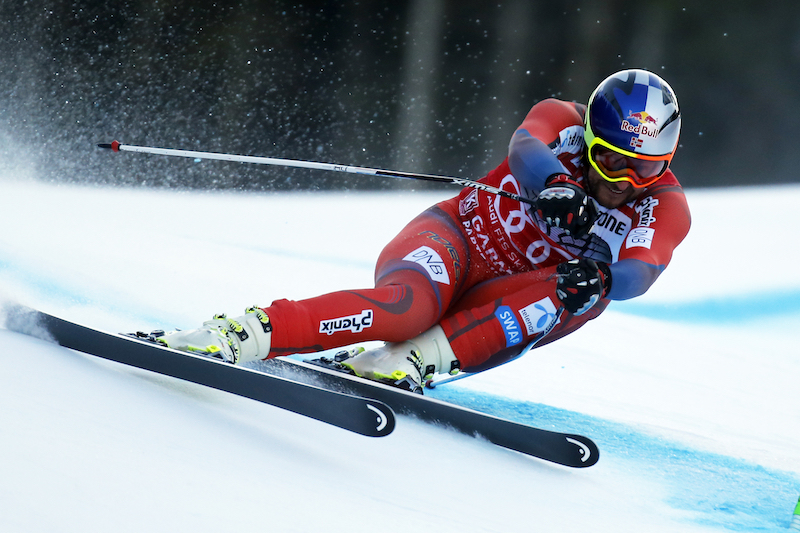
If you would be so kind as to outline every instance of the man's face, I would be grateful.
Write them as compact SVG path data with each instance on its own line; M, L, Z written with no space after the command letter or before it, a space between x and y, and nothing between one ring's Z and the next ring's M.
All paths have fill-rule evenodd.
M607 181L601 176L597 172L591 165L586 165L587 171L586 177L587 181L587 189L591 196L602 206L609 209L613 209L626 204L636 199L644 189L637 189L630 183L626 181L612 182Z

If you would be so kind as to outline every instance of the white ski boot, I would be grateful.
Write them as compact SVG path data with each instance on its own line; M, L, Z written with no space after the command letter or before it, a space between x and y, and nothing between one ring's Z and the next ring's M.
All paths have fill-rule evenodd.
M266 358L270 350L272 326L266 313L261 309L255 306L247 309L244 316L233 319L227 318L225 314L215 316L212 320L204 322L202 327L194 330L170 332L156 337L157 342L171 348L225 361L234 364Z
M397 343L388 343L376 349L363 351L363 349L337 354L335 361L358 376L392 385L413 392L422 393L424 382L437 373L458 374L460 365L441 327L437 325L409 341Z

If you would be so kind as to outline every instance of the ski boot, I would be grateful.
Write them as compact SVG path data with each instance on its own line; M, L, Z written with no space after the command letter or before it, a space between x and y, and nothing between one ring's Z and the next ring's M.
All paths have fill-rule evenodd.
M261 309L255 306L247 309L244 316L233 319L228 318L223 314L215 316L212 320L204 322L201 328L184 331L179 330L166 333L159 331L148 334L136 333L137 337L151 340L170 348L224 361L233 364L237 364L266 358L270 350L272 326L266 313Z
M416 393L422 394L425 380L438 373L458 374L460 367L460 363L453 352L441 327L437 325L413 339L398 343L387 343L381 347L366 351L362 348L339 352L332 358L323 357L308 362L393 386Z

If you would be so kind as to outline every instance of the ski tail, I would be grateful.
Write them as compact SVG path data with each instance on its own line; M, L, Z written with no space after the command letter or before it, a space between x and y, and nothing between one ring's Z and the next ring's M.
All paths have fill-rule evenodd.
M393 410L380 400L339 392L211 359L170 349L155 343L124 335L108 333L83 326L22 306L16 306L6 311L6 327L11 330L53 342L65 347L109 360L224 391L268 404L366 436L379 437L388 435L395 429L395 417Z

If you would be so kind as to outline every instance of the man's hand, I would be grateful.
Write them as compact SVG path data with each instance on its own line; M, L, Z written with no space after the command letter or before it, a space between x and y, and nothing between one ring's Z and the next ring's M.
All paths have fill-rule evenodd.
M581 185L565 174L557 174L547 179L545 187L538 196L536 203L536 209L538 217L550 226L561 228L568 234L576 238L582 238L589 232L598 216L597 208L593 199L589 197Z
M607 264L584 258L579 258L558 265L556 272L558 276L556 291L558 297L566 310L576 316L585 313L603 297L607 295L611 285L611 273Z

